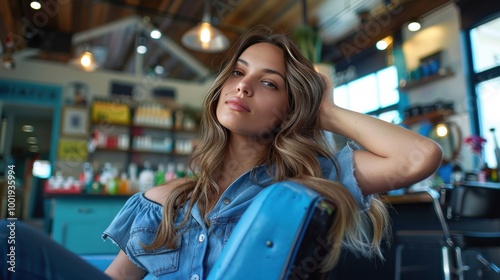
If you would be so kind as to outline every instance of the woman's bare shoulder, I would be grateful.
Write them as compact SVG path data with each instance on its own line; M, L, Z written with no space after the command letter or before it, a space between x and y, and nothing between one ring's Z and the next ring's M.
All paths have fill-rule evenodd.
M162 204L164 203L166 199L174 188L187 181L189 179L183 178L178 178L162 185L153 188L145 192L145 197L157 203Z

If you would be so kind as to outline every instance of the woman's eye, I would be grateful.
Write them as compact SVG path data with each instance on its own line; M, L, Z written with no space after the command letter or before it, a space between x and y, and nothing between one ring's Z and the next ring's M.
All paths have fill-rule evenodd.
M243 75L243 73L242 72L237 70L233 70L232 73L232 75L237 76Z
M265 86L270 87L274 89L277 89L277 86L276 85L272 83L267 81L264 81L262 82Z

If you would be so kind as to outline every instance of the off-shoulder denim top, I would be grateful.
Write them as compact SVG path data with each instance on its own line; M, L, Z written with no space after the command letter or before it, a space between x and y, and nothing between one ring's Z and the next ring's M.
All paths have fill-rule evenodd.
M259 167L255 170L243 174L226 189L213 209L208 215L209 227L205 224L195 203L188 221L188 228L179 239L177 248L173 249L162 248L152 251L144 250L140 244L149 244L154 240L156 232L162 218L162 205L147 199L142 192L134 194L126 203L103 234L103 239L109 238L125 252L133 263L147 272L145 279L184 279L197 280L206 278L210 270L223 249L234 227L255 196L266 186L273 183L264 167ZM353 175L353 151L356 147L351 143L336 154L340 167L340 183L348 189L360 206L361 211L367 210L370 205L370 196L363 196ZM325 178L337 181L337 171L331 159L320 157L319 159ZM187 209L187 204L179 210L175 223L179 224L184 217Z

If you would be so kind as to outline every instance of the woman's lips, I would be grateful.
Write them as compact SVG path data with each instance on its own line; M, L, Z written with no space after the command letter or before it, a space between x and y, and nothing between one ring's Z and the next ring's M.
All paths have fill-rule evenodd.
M227 100L226 103L230 109L237 111L244 112L250 112L250 110L246 104L242 101L237 99L229 99L231 100Z

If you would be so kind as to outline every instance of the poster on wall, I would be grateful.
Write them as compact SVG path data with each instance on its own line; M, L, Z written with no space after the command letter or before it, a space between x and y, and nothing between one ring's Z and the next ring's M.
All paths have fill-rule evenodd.
M58 159L61 161L82 162L86 160L88 155L87 146L87 140L69 139L62 139L59 141L58 152Z

